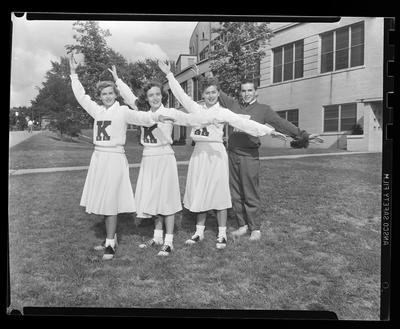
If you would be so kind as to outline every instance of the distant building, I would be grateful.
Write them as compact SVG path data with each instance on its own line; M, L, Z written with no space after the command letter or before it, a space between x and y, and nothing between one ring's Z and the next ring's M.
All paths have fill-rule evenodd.
M320 133L326 143L310 147L337 148L352 150L382 151L383 65L383 18L359 17L345 17L336 23L271 23L270 26L274 33L266 49L266 56L261 60L258 93L258 101L269 105L280 115L301 128L313 133ZM219 23L199 22L191 37L189 46L190 54L185 56L196 56L199 74L207 75L209 68L208 52L212 39L220 36L211 33L211 28ZM175 75L177 79L194 100L200 100L193 68L186 62ZM289 143L276 140L266 136L261 139L263 144L270 146L289 147ZM181 138L188 135L185 128L174 129L174 138ZM362 134L353 135L355 124L362 128ZM179 107L174 97L170 97L170 106Z

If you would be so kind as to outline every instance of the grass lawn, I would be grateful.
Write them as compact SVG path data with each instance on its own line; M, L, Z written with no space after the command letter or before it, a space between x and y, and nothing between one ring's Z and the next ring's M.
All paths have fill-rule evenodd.
M215 217L210 213L204 239L200 245L186 247L183 242L192 234L195 224L193 216L185 211L177 215L173 254L166 258L156 257L157 249L140 250L138 244L152 235L153 225L150 221L136 222L133 214L123 214L119 216L118 232L120 245L115 259L108 262L101 261L101 254L91 249L104 238L104 224L100 217L86 214L79 204L86 171L11 176L9 180L9 241L11 296L11 308L20 309L25 306L149 308L299 310L327 310L335 312L340 319L363 320L379 320L380 294L380 192L381 154L365 154L360 155L261 161L262 207L262 239L252 244L246 237L235 241L229 238L226 250L215 250L215 239L217 228ZM179 166L180 183L183 194L187 170L187 166ZM138 169L132 168L131 173L132 185L136 184ZM230 218L228 225L228 231L236 228L236 222Z
M9 152L9 169L16 169L44 168L55 167L82 166L88 166L93 150L93 146L90 139L81 138L73 141L61 141L55 133L45 131L26 140L12 147ZM272 148L260 147L260 156L269 156L287 154L305 154L316 153L341 152L344 150L311 148L305 149L279 148ZM127 136L127 141L125 147L127 157L130 164L135 163L140 163L142 156L143 147L138 143L137 138L133 131L128 131ZM177 161L189 160L193 148L190 143L186 145L173 145ZM91 130L82 132L87 136L92 136Z

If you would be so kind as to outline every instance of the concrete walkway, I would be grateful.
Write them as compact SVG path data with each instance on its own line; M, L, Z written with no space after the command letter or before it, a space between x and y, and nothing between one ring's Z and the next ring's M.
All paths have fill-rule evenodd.
M57 167L47 168L25 169L21 169L9 170L9 175L17 175L32 174L45 173L60 172L73 171L86 170L90 167L86 166L76 166L74 167ZM326 153L312 154L292 155L270 156L264 157L260 157L260 160L290 159L294 159L312 157L332 156L365 154L374 153L382 153L380 152L339 152L335 153ZM177 165L188 165L190 161L177 161ZM129 168L136 168L140 167L140 163L129 164Z
M10 131L9 134L9 148L10 148L31 137L42 132L43 131L32 131L32 133L30 133L26 130L22 131Z

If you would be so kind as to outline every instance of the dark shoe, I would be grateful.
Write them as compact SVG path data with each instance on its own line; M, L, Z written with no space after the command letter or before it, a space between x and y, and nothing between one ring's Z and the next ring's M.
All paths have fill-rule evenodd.
M157 255L160 256L167 256L172 252L173 248L172 246L166 245L164 244L161 249Z
M103 258L103 260L109 260L113 259L113 258L115 254L116 247L113 248L113 247L109 245L110 246L105 247Z

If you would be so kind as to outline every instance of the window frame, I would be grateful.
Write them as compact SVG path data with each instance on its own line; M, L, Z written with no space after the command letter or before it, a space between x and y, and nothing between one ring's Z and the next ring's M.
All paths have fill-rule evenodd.
M304 38L296 41L279 46L271 49L272 53L272 63L273 61L272 70L272 83L282 83L298 79L304 78ZM296 77L296 65L301 63L301 76ZM285 62L285 57L288 53L287 54L288 50L285 51L285 47L286 49L290 48L291 55L289 55L292 61ZM285 73L287 72L284 67L289 67L290 64L291 78L285 78ZM281 53L280 58L280 64L276 65L276 55L279 51ZM297 49L301 48L301 58L296 60ZM276 69L280 67L279 80L276 80Z
M342 120L344 119L342 112L342 106L344 106L349 105L354 106L355 113L354 120L354 124L357 124L357 103L355 102L348 102L350 103L332 104L323 106L323 133L349 133L351 130L353 125L347 129L343 129L343 124ZM331 130L327 131L325 127L326 119L326 109L330 107L337 107L338 109L338 114L336 122L337 124L337 130ZM349 119L352 117L347 117L349 118L345 118L345 119ZM329 119L332 120L334 119Z
M299 127L300 116L299 115L299 109L287 109L289 110L284 110L276 111L279 116L284 119L288 121L297 127ZM289 112L296 113L297 115L297 124L296 124L292 121L288 119L289 115ZM284 116L280 115L283 114L284 114Z
M363 66L365 62L365 25L364 21L361 21L329 31L319 34L320 44L319 64L320 64L319 74L323 74L333 72L350 69L358 67ZM337 68L337 52L347 49L347 67ZM338 50L337 47L337 33L346 30L347 38L347 46ZM332 42L333 44L332 51L328 52L322 52L322 48L323 38L331 34L333 35ZM362 42L352 46L353 34L353 29L358 26L362 26ZM352 65L352 60L353 48L360 48L362 45L362 57L361 64ZM322 57L331 52L333 57L331 65L332 69L323 71L323 67L322 63L323 61Z

